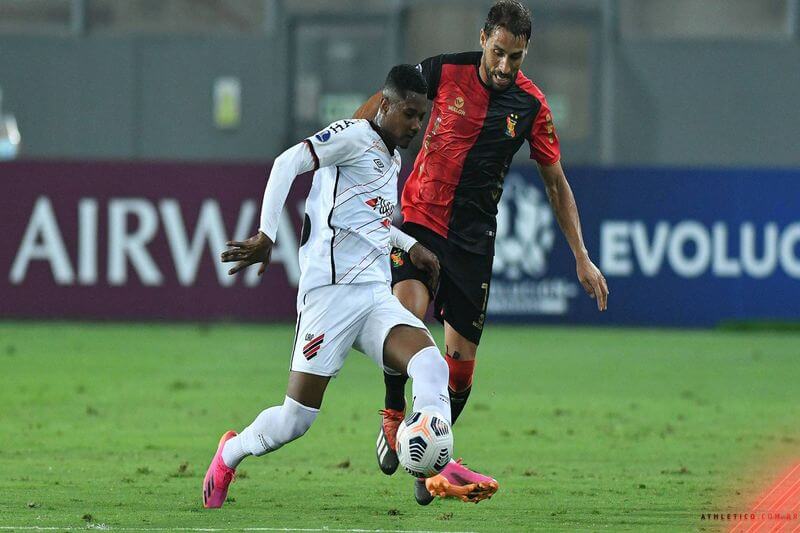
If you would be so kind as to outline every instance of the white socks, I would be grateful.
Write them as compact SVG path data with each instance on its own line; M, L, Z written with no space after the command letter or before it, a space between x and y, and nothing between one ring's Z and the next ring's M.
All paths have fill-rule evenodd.
M227 441L223 449L222 456L223 461L229 468L236 468L243 458L249 455L260 456L276 450L285 444L303 435L310 427L318 414L319 410L305 406L286 396L283 405L271 407L261 412L252 423L237 436Z
M413 356L410 360L407 367L407 373L412 380L413 410L417 411L426 407L434 409L442 414L450 424L451 414L448 390L449 369L447 364L434 345L423 349Z
M310 427L320 410L305 406L286 396L283 405L271 407L261 412L252 423L237 436L227 441L222 452L222 460L229 468L235 468L248 455L260 456L273 451L303 435ZM431 408L441 413L450 424L451 417L448 387L449 368L434 345L421 350L410 359L407 368L407 374L412 378L413 410Z

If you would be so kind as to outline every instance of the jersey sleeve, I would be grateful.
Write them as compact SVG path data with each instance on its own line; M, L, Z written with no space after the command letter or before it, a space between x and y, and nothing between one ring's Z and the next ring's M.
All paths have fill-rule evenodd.
M558 136L555 129L551 110L545 98L542 97L539 111L533 123L529 138L530 150L530 157L543 165L552 165L559 161L561 156Z
M417 64L417 69L420 71L428 86L427 98L432 101L436 96L441 76L443 59L444 55L440 55L436 56L430 57Z
M282 211L292 185L297 175L311 170L315 164L308 141L304 141L288 149L278 156L273 164L263 197L259 229L275 243L278 225Z
M334 122L324 129L305 140L311 150L315 163L315 170L322 167L346 164L364 152L364 137L361 123L366 121L346 119Z

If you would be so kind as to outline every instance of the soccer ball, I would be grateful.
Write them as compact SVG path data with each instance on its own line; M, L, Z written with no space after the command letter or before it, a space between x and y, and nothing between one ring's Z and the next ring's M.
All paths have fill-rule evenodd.
M416 477L428 478L438 474L449 462L453 453L453 437L450 425L442 415L433 409L423 409L412 413L400 424L397 435L396 450L400 463L407 472Z

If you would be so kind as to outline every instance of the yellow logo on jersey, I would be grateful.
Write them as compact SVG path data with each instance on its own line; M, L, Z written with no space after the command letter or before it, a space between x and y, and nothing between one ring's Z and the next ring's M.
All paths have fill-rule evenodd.
M515 127L519 117L517 114L511 114L507 116L506 125L506 129L505 134L510 137L515 137Z
M465 110L463 109L465 102L464 98L461 96L457 96L454 100L453 105L449 105L447 109L464 117L466 114Z

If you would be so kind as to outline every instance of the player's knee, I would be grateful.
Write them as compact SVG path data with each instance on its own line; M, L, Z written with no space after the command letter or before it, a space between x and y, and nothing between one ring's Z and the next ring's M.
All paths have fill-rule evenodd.
M421 281L413 280L404 280L399 282L394 286L393 293L405 308L412 312L417 318L424 319L428 307L430 303L430 295L426 286Z

